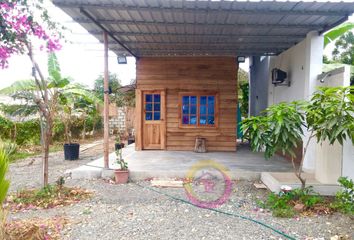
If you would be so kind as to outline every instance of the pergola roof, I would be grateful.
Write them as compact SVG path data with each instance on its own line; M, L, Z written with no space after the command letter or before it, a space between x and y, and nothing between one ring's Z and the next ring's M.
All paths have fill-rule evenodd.
M58 0L53 0L54 4L62 9L98 39L103 42L103 31L107 31L110 37L109 42L109 49L118 54L134 55L138 57L145 56L183 56L206 55L232 56L241 55L275 55L289 48L305 38L308 32L315 30L321 33L347 20L348 16L354 12L354 2L299 2L261 1L255 2L243 1L187 0Z

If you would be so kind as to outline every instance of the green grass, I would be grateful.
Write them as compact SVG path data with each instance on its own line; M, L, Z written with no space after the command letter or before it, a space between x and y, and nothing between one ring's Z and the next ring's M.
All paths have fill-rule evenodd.
M11 162L15 162L19 160L34 156L38 155L38 153L36 152L21 152L19 151L15 153L11 156Z
M274 217L285 218L290 218L295 216L296 214L296 212L290 207L285 208L273 209L272 214Z
M20 149L18 151L11 156L11 162L15 162L19 160L25 159L31 157L38 156L42 154L41 150L37 150L30 152L32 151L28 151ZM50 147L50 153L55 152L63 151L63 145L61 144L56 144L51 146Z

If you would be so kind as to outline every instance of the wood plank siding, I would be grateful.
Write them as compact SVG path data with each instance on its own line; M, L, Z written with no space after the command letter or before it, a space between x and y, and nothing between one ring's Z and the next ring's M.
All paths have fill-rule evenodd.
M137 134L136 149L139 150L143 149L142 132L142 122L144 110L143 110L141 92L145 90L166 90L166 150L193 150L196 136L206 137L207 141L207 147L208 151L236 151L236 146L237 80L237 66L236 59L231 57L144 57L138 60L136 65L137 71L137 81L136 128ZM204 92L216 92L218 97L216 111L218 122L214 125L217 127L207 127L185 128L180 126L179 94L182 92Z

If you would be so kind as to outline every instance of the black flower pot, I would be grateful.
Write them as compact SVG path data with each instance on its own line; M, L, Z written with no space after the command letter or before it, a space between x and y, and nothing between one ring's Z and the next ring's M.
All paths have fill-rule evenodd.
M65 160L75 160L79 159L79 154L80 144L74 143L70 143L72 144L64 144L64 154Z
M118 149L124 148L124 143L115 143L115 150L120 150Z

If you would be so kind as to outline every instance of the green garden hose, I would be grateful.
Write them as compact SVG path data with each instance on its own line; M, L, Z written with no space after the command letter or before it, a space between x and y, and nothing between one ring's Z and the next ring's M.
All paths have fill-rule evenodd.
M290 236L283 232L275 228L260 221L242 215L226 212L222 211L218 209L210 208L204 208L202 209L207 209L211 211L223 214L228 216L240 218L244 220L250 221L272 230L273 231L283 236L288 239L292 240L296 240L295 238ZM150 190L165 196L174 200L182 202L199 208L198 206L188 201L178 197L176 197L167 193L163 192L147 186L143 186L137 183L134 183L138 186L142 188Z

